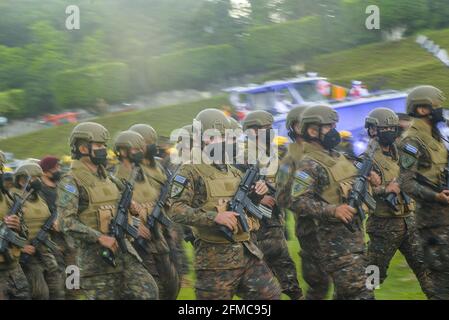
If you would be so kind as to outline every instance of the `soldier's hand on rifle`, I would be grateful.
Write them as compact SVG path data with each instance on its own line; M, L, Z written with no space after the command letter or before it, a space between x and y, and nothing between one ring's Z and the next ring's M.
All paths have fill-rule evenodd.
M20 231L20 219L18 216L12 215L10 216L5 216L4 219L4 223L11 229L18 231Z
M23 249L22 248L22 252L27 254L30 255L34 255L36 251L36 248L34 246L30 245L25 245Z
M381 179L379 175L374 171L371 171L369 176L368 179L370 182L372 186L376 187L381 185Z
M115 253L118 249L118 244L115 238L105 235L101 235L98 239L98 241L102 246L107 248L111 250Z
M236 217L238 216L238 213L230 211L223 211L218 213L214 220L217 224L223 225L227 227L229 229L233 231L237 229L238 222Z
M131 201L130 210L131 214L135 216L142 216L144 209L141 205L134 201Z
M256 194L261 195L265 195L268 191L269 190L267 186L266 185L265 181L261 180L260 180L256 182L255 185L254 189Z
M437 194L435 198L437 199L435 200L441 203L448 204L449 204L449 190L443 190L443 191Z
M262 204L271 208L273 208L276 202L275 198L271 196L267 195L265 195L260 202Z
M354 215L355 213L356 215L356 209L346 204L342 204L336 208L334 216L341 221L345 223L349 223L352 219Z
M149 240L151 236L150 230L142 223L140 223L138 229L138 235L143 238Z
M397 196L400 192L400 187L398 183L397 184L396 179L393 179L388 185L385 190L385 193L389 194L390 193L395 193Z

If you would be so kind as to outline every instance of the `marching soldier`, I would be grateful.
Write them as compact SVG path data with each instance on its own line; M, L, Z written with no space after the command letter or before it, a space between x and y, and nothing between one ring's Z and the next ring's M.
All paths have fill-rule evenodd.
M424 267L421 243L416 227L414 215L414 201L400 189L401 180L400 176L399 157L395 142L399 134L399 118L392 110L385 108L377 108L370 112L365 121L365 126L371 139L376 139L379 143L380 147L374 154L375 169L381 179L381 185L375 188L373 192L377 204L375 211L369 217L367 223L367 229L370 239L368 249L369 264L378 266L380 270L380 283L384 281L387 276L387 270L390 262L397 250L401 252L418 279L423 290L427 294L429 289L426 271Z
M23 300L30 299L29 285L26 277L19 263L19 259L21 250L19 246L9 243L3 238L6 233L6 227L22 238L21 245L25 245L25 239L28 235L28 231L22 216L14 216L16 215L7 216L8 211L10 210L9 205L10 200L7 191L4 189L2 179L0 179L0 241L1 245L0 250L0 300L19 299ZM4 154L0 150L0 173L3 177L4 164L6 160Z
M36 246L31 242L37 235L52 213L44 199L39 195L42 188L42 183L40 179L42 175L42 169L38 164L32 163L25 163L17 168L14 175L16 189L11 190L12 195L20 197L22 195L22 191L25 187L33 191L22 207L25 222L28 227L28 243L22 250L22 254L21 265L30 285L31 297L34 300L60 300L64 299L64 294L63 279L55 257L52 251L57 250L56 244L52 242L49 234L47 235L48 239L45 243L40 243ZM26 184L29 179L29 185Z
M407 97L407 112L413 119L411 127L405 132L400 144L401 157L400 162L403 181L401 186L403 191L410 195L417 201L416 216L416 224L423 242L424 258L432 288L429 294L429 299L449 299L449 216L448 153L437 127L439 123L444 121L442 104L445 99L443 92L432 86L420 86L413 89Z
M302 275L308 286L305 299L310 300L322 300L326 298L330 285L330 279L327 273L323 269L319 262L319 257L322 256L318 242L317 227L312 216L297 214L294 215L296 222L295 232L301 247L300 255L301 259ZM281 161L276 180L276 199L281 207L286 208L295 212L291 208L291 187L294 179L294 175L304 155L304 142L301 136L299 125L300 118L308 106L300 106L291 110L287 116L286 125L288 134L292 141L288 146L288 152L285 158Z
M175 222L181 223L192 227L195 237L195 260L196 282L195 290L197 299L203 300L230 299L236 294L245 299L280 299L280 289L272 273L263 260L263 254L251 240L249 232L243 232L236 217L237 213L226 210L226 202L236 193L243 174L238 170L220 160L211 164L201 163L186 164L182 165L171 187L171 214ZM225 157L223 147L225 130L230 128L229 121L223 113L216 109L205 109L196 116L196 120L201 124L203 134L206 130L213 129L221 134L208 138L203 135L204 144L203 148L204 154L210 160ZM255 186L253 194L257 202L267 191L267 186L260 180ZM233 232L234 242L230 242L220 230L218 226L224 226ZM248 223L250 231L257 229L259 222L248 215ZM206 146L212 150L208 155Z
M160 274L161 281L164 281L165 292L163 292L165 299L176 299L180 289L180 280L181 276L178 267L178 261L182 265L183 256L178 253L183 253L184 248L179 243L183 239L178 226L168 227L157 223L158 232L162 232L162 237L160 237L155 248L157 252L156 257L158 257L156 264ZM150 126L146 124L137 124L132 126L129 130L139 133L143 138L146 145L143 162L141 166L152 188L154 195L150 200L154 204L161 193L162 187L167 182L167 174L168 170L165 170L161 163L161 159L157 157L157 148L158 136L156 131Z
M265 218L260 221L260 228L255 233L257 244L263 253L265 261L272 271L278 280L282 288L282 292L294 300L302 299L303 295L297 277L297 273L295 265L289 254L287 242L285 238L284 228L285 224L285 216L276 203L274 192L265 195L260 203L272 209L272 215L270 220ZM266 111L258 110L249 113L243 121L243 130L247 131L252 129L254 135L258 141L256 146L263 148L267 157L275 157L278 155L270 155L271 149L271 136L269 131L272 130L273 116ZM270 168L270 164L277 165L277 161L270 161L265 168L269 171L265 180L267 184L271 185L274 191L275 179L277 168ZM267 137L266 141L263 141L263 134L259 134L262 130L266 130Z
M155 280L158 285L160 299L167 300L172 300L176 299L179 289L179 281L174 264L170 259L169 253L170 251L161 226L157 221L150 231L147 226L147 220L158 199L160 191L160 184L155 188L155 184L145 172L141 163L144 159L144 155L146 148L145 140L139 133L132 131L124 131L119 134L115 140L114 144L114 148L120 162L116 167L113 174L118 178L124 180L129 179L134 166L138 166L138 174L134 185L133 200L139 208L139 217L141 221L139 225L140 234L143 239L138 241L133 242L134 247L142 258L145 266Z
M80 269L80 294L86 299L158 299L158 288L153 278L146 270L131 243L126 239L126 249L119 248L117 239L109 235L109 225L116 213L116 206L120 196L119 186L121 185L120 181L113 182L105 170L107 158L106 142L109 138L109 133L101 124L90 122L86 122L77 125L72 131L70 137L70 143L73 161L69 172L63 178L58 185L57 198L57 209L61 217L60 223L62 231L74 239L78 249L77 260L77 265ZM116 266L112 265L100 254L106 251L112 252L115 258ZM136 210L134 205L131 210Z
M355 218L356 210L345 202L353 181L357 174L354 164L333 149L340 143L340 135L335 128L338 121L337 112L329 106L321 105L308 107L302 115L300 121L300 133L303 139L303 157L297 166L291 188L291 203L290 207L297 216L309 217L314 223L316 232L316 254L320 269L330 276L334 285L336 299L373 299L373 293L366 285L367 276L365 272L366 264L364 234L362 226L351 233L345 226ZM372 181L380 178L371 173Z

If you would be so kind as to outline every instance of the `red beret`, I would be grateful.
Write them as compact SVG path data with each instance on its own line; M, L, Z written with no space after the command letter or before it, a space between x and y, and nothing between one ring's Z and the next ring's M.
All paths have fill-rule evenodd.
M55 157L51 156L47 156L40 160L39 164L43 171L48 171L54 168L59 163L59 159Z

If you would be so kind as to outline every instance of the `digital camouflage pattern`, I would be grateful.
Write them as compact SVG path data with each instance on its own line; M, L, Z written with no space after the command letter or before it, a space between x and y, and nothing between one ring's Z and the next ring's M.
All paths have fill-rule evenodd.
M329 186L330 182L327 172L319 163L311 159L303 159L298 164L291 190L292 201L291 208L296 215L312 218L316 225L317 244L316 249L321 256L318 261L321 269L330 276L333 281L336 299L373 299L373 292L366 287L367 276L365 272L367 265L363 230L357 230L353 234L340 222L333 217L337 204L326 203L320 196L325 188Z
M16 264L12 269L0 270L0 300L28 300L31 298L29 289L29 285L26 277L19 264Z
M234 293L243 298L258 299L279 299L281 291L270 270L262 260L263 255L259 248L250 240L242 242L216 244L197 239L195 243L195 249L196 295L198 299L225 299ZM191 165L183 165L177 174L186 179L186 183L172 190L169 201L171 209L171 217L175 222L194 227L218 228L214 220L217 212L204 210L202 207L207 198L207 193L205 183L198 175ZM213 165L218 171L227 172L230 168L224 165ZM220 291L226 287L226 293Z

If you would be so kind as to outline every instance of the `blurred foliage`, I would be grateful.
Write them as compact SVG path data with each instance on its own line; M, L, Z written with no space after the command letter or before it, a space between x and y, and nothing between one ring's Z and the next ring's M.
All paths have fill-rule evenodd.
M254 0L242 1L220 0L74 0L69 2L62 0L27 1L23 0L2 0L0 4L0 92L16 89L24 90L24 104L17 106L21 111L6 107L2 114L13 117L51 112L67 108L93 107L98 98L110 103L161 90L203 87L218 78L222 80L247 73L271 71L289 66L320 53L331 52L381 40L383 32L404 27L407 35L423 29L443 28L449 25L447 0L329 0L325 1L305 0ZM372 4L379 5L381 12L381 31L365 29L366 7ZM67 5L78 5L81 13L81 29L69 31L64 27L67 16L65 12ZM103 66L123 64L120 70L110 71L117 79L100 84ZM117 82L124 82L124 87L114 91ZM81 86L93 80L92 88ZM72 75L74 79L61 79ZM111 75L106 69L104 75Z

